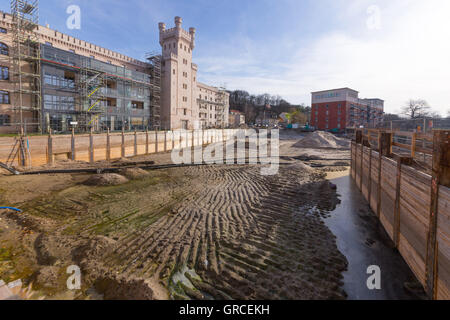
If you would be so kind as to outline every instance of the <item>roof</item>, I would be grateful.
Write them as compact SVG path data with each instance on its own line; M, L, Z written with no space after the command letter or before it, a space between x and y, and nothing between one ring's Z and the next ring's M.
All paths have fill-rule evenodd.
M327 92L331 91L344 90L348 90L358 93L360 92L353 89L346 87L343 88L332 89L319 91L311 92L311 94L313 94Z

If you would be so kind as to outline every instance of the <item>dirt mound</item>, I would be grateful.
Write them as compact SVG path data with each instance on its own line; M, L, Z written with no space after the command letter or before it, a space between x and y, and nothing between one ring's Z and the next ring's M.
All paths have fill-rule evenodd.
M146 171L140 168L128 168L120 170L120 174L126 177L127 179L132 180L137 180L142 179L150 175L149 174L147 171Z
M92 176L87 180L82 184L84 184L90 186L113 186L123 184L128 182L129 180L123 176L118 174L110 173L106 173L108 174L97 174Z
M152 300L154 297L154 293L149 282L143 279L139 279L116 276L117 277L99 279L95 284L97 291L103 294L105 300Z
M350 148L350 141L346 139L336 137L336 136L330 133L322 131L315 131L317 132L310 133L304 138L292 146L298 148L327 148L342 149L346 149Z

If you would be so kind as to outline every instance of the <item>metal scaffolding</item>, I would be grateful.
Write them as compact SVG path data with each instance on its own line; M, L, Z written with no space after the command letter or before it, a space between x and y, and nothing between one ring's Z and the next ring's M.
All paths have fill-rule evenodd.
M106 73L98 70L91 69L89 65L89 59L82 59L82 67L79 76L80 77L76 84L79 95L79 104L82 115L81 123L78 124L82 130L89 131L91 128L95 130L100 130L98 118L101 115L107 116L106 96L108 88L107 87L107 80Z
M11 0L11 4L12 26L11 30L12 40L12 45L9 53L11 70L10 73L10 80L14 85L13 94L16 98L12 106L15 115L16 121L21 133L27 130L27 126L37 127L38 131L42 132L41 124L42 120L41 109L42 100L41 93L41 57L39 39L39 34L36 30L39 24L39 0ZM24 118L24 112L31 112L31 123Z
M153 130L161 130L161 122L160 118L161 112L161 67L162 57L160 53L155 52L151 52L146 55L147 60L149 61L150 67L151 82L150 105L150 113L151 117L150 121L150 128Z
M218 88L218 92L217 97L218 95L218 101L219 107L216 106L217 110L216 111L217 116L220 117L219 121L218 122L220 123L220 127L224 129L226 121L225 117L229 115L226 113L225 112L225 102L226 90L225 86L223 86Z

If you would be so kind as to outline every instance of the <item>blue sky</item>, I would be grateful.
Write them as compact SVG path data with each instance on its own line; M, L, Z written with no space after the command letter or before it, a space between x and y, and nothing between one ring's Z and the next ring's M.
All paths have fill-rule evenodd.
M184 28L195 27L197 32L194 60L199 66L199 80L217 86L225 84L228 89L244 89L256 94L261 93L279 94L291 102L310 105L310 92L332 88L351 87L359 91L361 97L377 97L386 100L386 112L396 112L411 98L422 98L427 100L435 110L444 114L450 110L450 58L450 20L447 15L450 10L450 0L201 0L41 0L40 24L48 23L53 29L137 58L142 59L146 52L160 49L158 41L158 22L165 22L168 28L172 27L174 16L182 16ZM69 30L66 26L66 9L71 3L81 7L81 30ZM1 1L0 10L9 11L9 1Z

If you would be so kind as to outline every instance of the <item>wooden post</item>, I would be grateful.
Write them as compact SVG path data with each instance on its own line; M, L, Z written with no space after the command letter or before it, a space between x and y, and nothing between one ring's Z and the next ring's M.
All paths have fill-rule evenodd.
M353 171L354 167L353 160L354 159L353 152L353 148L354 144L352 140L351 142L351 147L350 149L351 153L350 158L351 156L350 167L350 173L352 178L354 179Z
M355 135L355 140L357 144L362 144L363 137L362 134L362 130L356 130Z
M145 152L147 156L149 153L149 137L148 126L146 129L146 145Z
M429 225L426 256L426 290L427 294L430 299L436 299L437 269L438 249L437 234L439 191L439 186L442 185L450 188L450 131L442 130L435 130L433 138L433 158L432 169L431 192L431 202L429 220Z
M415 156L416 142L417 134L415 133L413 133L411 139L411 157L414 158Z
M137 132L135 128L134 135L134 156L137 156L138 152L137 145Z
M362 191L363 175L363 165L364 145L365 144L361 143L361 153L360 158L361 156L360 163L360 178L359 185L360 191Z
M391 156L392 144L392 133L386 132L380 132L378 144L379 144L379 160L378 158L379 164L378 186L377 209L377 216L380 217L381 213L381 192L382 188L381 183L382 183L381 179L382 171L382 157L389 157Z
M111 129L107 128L107 133L106 150L106 159L109 163L111 159L111 145L110 134L110 130Z
M396 192L394 208L394 216L393 235L393 239L396 249L399 245L400 231L400 204L401 182L401 170L402 164L412 164L412 158L408 156L404 156L396 154L393 155L396 160L397 164L396 187Z
M49 129L48 143L47 152L47 162L52 165L54 164L53 149L53 142L51 129Z
M93 129L92 126L90 131L89 138L89 161L92 165L94 162L94 151L93 134Z
M191 138L192 142L192 148L196 147L195 146L195 130L192 130L192 140Z
M377 217L380 218L381 210L381 182L382 162L382 155L383 157L382 150L382 141L384 132L379 131L378 134L378 154L379 152L378 161L378 175L377 196Z
M173 130L171 130L172 136L172 150L174 150L175 146L175 134Z
M368 179L368 198L369 208L370 206L371 200L372 182L372 149L370 146L369 153L369 162Z
M76 152L75 141L75 137L74 128L72 128L71 141L71 160L74 161L75 161L76 157Z
M167 152L168 151L167 144L167 131L164 131L164 152Z
M125 138L124 129L122 126L121 146L121 157L124 158L125 156Z
M392 133L388 132L383 132L381 133L380 150L380 154L383 156L387 157L391 157L392 151Z
M159 152L158 148L159 150L158 141L158 131L155 131L155 153L158 153Z

